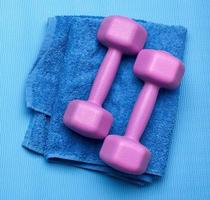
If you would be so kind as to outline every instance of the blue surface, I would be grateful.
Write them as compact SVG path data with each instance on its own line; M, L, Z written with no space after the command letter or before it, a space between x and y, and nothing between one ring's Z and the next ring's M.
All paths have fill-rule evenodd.
M141 143L149 149L152 155L148 168L143 176L129 176L115 171L103 163L99 157L99 153L102 144L101 140L96 140L88 139L79 135L72 131L63 124L63 114L69 102L75 99L81 99L86 100L96 73L107 51L98 41L96 36L102 17L74 16L61 16L48 19L46 35L37 59L27 78L26 91L26 101L27 107L32 109L34 113L23 142L23 146L35 152L43 154L46 159L65 159L73 162L74 165L110 174L121 179L123 178L141 184L149 182L164 174L170 145L176 117L179 95L179 88L173 91L161 89L151 118L142 138ZM110 133L120 135L124 134L130 114L139 92L142 88L144 83L137 78L133 73L133 67L136 56L123 56L117 75L104 105L107 110L112 113L114 120ZM147 31L148 35L145 48L164 50L181 59L183 58L186 36L186 29L179 26L169 26L143 21L138 21Z
M53 1L48 0L42 1L8 1L0 1L0 67L1 71L0 76L0 92L1 97L0 104L1 135L0 140L1 149L0 154L0 199L35 199L85 199L117 199L184 199L199 199L206 200L210 198L210 171L209 167L210 159L210 137L209 133L210 127L210 110L209 77L210 69L209 65L210 57L209 32L210 28L209 21L209 12L210 2L206 0L196 1L162 1L149 0L144 2L136 0L130 1L101 1L97 0ZM27 75L37 55L43 35L46 19L50 16L63 15L105 15L116 14L127 15L134 18L139 18L159 23L181 25L187 27L188 31L187 49L185 53L185 62L187 70L182 85L176 126L170 152L168 165L165 176L159 181L149 186L142 188L108 177L72 167L54 164L50 165L41 158L30 153L21 148L21 143L28 125L30 114L25 108L24 101L24 86Z

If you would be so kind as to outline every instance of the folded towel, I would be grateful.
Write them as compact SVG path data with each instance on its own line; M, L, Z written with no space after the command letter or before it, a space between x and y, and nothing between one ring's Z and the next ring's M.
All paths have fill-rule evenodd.
M100 64L107 50L106 48L97 41L96 36L98 28L103 18L99 17L77 16L61 16L48 19L47 32L44 41L37 59L27 79L26 92L26 97L27 107L33 110L33 116L31 120L23 142L23 146L28 149L43 155L47 159L66 162L75 166L101 172L119 178L140 184L151 182L158 177L163 176L167 161L169 148L175 120L178 103L179 89L172 91L161 89L156 105L151 118L142 138L141 141L152 153L152 158L145 174L138 176L121 173L108 167L100 160L98 156L102 141L85 138L75 133L64 126L62 119L65 109L69 101L76 99L87 99L92 84ZM114 134L123 134L125 130L131 111L143 84L139 79L135 77L132 70L135 59L135 57L124 56L115 80L110 92L103 106L114 115L114 123L110 132ZM186 35L186 29L179 26L167 26L148 22L140 20L135 20L140 24L144 26L148 32L148 37L145 48L159 49L167 51L180 59L184 58L183 57Z

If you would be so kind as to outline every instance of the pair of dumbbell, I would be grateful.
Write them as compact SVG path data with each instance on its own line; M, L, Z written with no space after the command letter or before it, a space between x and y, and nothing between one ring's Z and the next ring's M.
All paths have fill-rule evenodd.
M65 125L74 131L86 137L97 139L105 139L99 154L101 159L110 166L120 171L131 174L140 174L144 173L150 160L151 155L150 151L139 142L140 139L148 122L155 104L160 87L171 89L176 88L179 84L184 72L184 67L181 61L167 52L158 50L143 49L147 37L147 33L145 29L133 20L126 17L116 16L112 16L104 19L101 24L97 36L98 40L104 45L108 47L108 51L100 67L94 82L87 101L77 100L71 101L68 105L63 118ZM138 55L134 65L134 74L141 78L145 83L141 91L135 104L124 136L111 135L107 136L113 123L113 118L112 114L103 108L102 105L110 89L119 66L122 54L131 55Z

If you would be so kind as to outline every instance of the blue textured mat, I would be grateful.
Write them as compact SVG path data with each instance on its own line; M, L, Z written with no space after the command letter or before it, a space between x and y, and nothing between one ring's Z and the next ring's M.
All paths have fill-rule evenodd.
M120 173L104 165L98 157L98 152L101 146L101 142L81 137L65 127L62 122L62 117L67 104L71 99L86 99L99 66L106 52L106 48L101 46L96 39L96 33L102 18L98 17L58 17L48 19L47 33L37 60L29 75L27 82L26 95L27 106L34 110L34 116L30 122L28 130L24 139L23 146L38 153L42 154L49 159L63 159L71 161L71 164L84 168L100 171L110 175L130 181L142 184L146 182L151 182L153 179L163 175L167 160L169 147L177 110L179 93L178 89L174 91L161 90L156 106L151 119L141 141L144 145L148 147L152 153L152 158L146 173L141 176L132 176ZM104 106L108 110L112 112L115 120L111 132L117 134L123 134L132 108L143 83L133 75L132 68L135 57L123 57L118 74ZM137 20L148 30L148 39L145 48L161 49L169 52L181 59L183 55L186 35L186 29L182 27L161 25Z

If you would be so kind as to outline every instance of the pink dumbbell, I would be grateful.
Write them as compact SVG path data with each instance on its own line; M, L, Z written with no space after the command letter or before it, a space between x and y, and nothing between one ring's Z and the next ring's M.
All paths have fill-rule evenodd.
M144 49L140 52L137 57L134 67L134 73L144 81L145 81L145 85L140 93L136 102L130 118L128 124L126 131L125 136L109 135L111 136L106 137L100 152L100 158L106 163L110 166L118 170L126 173L135 174L140 174L144 173L150 160L151 154L149 150L141 144L139 142L139 138L140 139L148 122L155 104L158 94L160 87L171 89L177 88L179 84L184 73L184 66L180 60L165 51Z
M86 137L102 139L108 134L112 124L113 120L112 114L101 107L108 93L118 69L122 54L133 55L137 54L143 47L146 40L147 34L144 28L131 19L124 17L116 16L112 16L104 19L100 26L97 36L98 39L101 43L109 48L107 53L101 65L94 82L89 96L88 101L76 100L69 103L65 112L63 120L64 124L76 132Z

